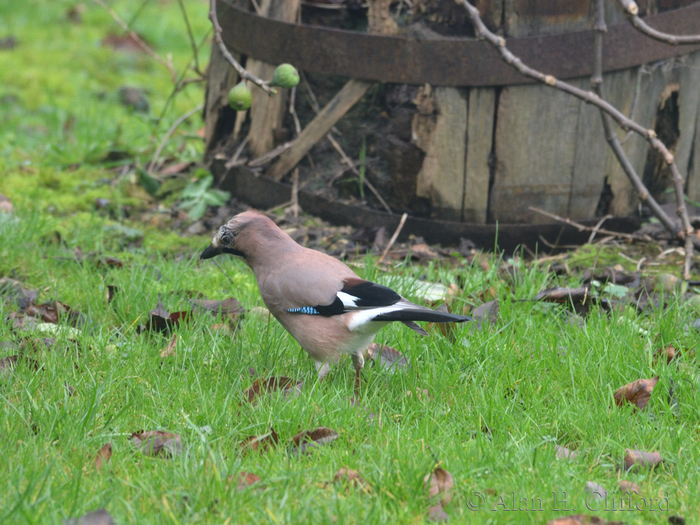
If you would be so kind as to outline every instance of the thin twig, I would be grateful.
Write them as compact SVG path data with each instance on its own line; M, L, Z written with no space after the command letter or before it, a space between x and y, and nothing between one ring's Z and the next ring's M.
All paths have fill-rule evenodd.
M646 241L650 240L649 236L631 234L604 229L597 226L593 227L587 226L572 220L543 210L535 207L529 207L529 210L555 220L555 221L564 223L577 229L580 231L593 231L617 237L631 240Z
M612 215L607 215L603 217L602 217L599 221L595 226L587 242L588 244L592 244L595 237L598 232L599 232L602 225L605 221L613 217Z
M224 270L216 259L211 259L214 264L215 264L228 280L232 286L233 289L236 289L236 286L232 279L229 276Z
M300 208L298 203L299 183L299 172L298 168L294 168L292 175L292 196L291 200L292 202L291 206L293 215L296 219L298 217L298 213Z
M340 154L343 161L353 172L356 176L361 177L359 170L356 167L353 161L349 158L340 145L330 133L328 133L327 138L339 154ZM392 210L376 189L373 184L365 178L364 183L381 203L388 213L393 214Z
M198 53L198 49L195 40L194 36L184 4L183 0L178 0L178 2L186 27L187 32L191 47L192 47L194 64L193 69L200 77L204 77L204 73L202 73L199 66Z
M385 249L379 259L377 264L381 264L389 252L393 245L397 239L403 227L408 216L408 213L403 213L397 228L392 236L389 241Z
M243 150L247 144L250 136L246 136L246 137L241 143L238 147L231 159L225 163L225 168L229 169L234 166L237 162Z
M171 60L165 60L159 55L135 32L121 19L117 13L102 0L92 0L98 5L104 9L117 23L142 50L162 65L167 68L174 84L176 82L177 76Z
M250 81L265 91L269 95L275 95L277 90L271 89L267 82L260 79L246 70L231 54L228 50L222 38L222 29L219 23L216 8L216 0L210 0L210 5L209 18L214 29L214 38L223 56L236 70L242 79Z
M294 141L290 141L277 147L271 151L257 158L250 161L247 165L250 167L255 167L260 166L272 160L283 153L283 152L291 147L294 143Z
M617 0L633 26L640 32L652 39L663 42L670 45L681 45L696 44L700 43L700 35L675 35L659 31L651 27L638 16L639 10L638 6L634 0Z
M172 135L179 125L196 113L203 109L204 105L200 103L200 105L178 118L168 130L159 144L148 167L149 175L155 168L156 164L163 149Z
M301 127L299 119L295 109L295 103L297 88L296 86L290 90L289 107L289 112L292 116L295 127L297 138L301 132Z

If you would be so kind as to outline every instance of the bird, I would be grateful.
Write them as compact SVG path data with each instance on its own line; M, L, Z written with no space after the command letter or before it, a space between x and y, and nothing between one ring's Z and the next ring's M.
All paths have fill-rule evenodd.
M251 209L236 215L217 230L210 245L200 254L200 259L209 259L224 253L240 257L253 272L262 298L268 310L314 360L319 380L323 380L329 373L331 364L338 362L343 354L350 354L355 371L355 389L359 391L361 372L364 365L363 351L373 340L377 332L391 322L398 321L422 335L428 335L415 321L424 321L438 323L471 321L470 317L435 310L412 303L390 288L361 278L343 262L322 252L301 246L264 214Z

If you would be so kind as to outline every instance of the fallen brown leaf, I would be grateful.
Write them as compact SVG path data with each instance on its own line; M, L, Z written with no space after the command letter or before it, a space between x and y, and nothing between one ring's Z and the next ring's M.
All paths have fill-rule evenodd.
M573 451L567 448L568 447L563 447L559 445L555 445L555 452L556 450L555 457L558 459L568 459L573 462L580 455L580 451Z
M12 213L14 208L14 207L11 201L6 195L0 194L0 213ZM0 49L10 49L16 45L16 40L12 37L8 37L0 40Z
M619 492L628 492L632 493L641 494L641 490L639 486L635 483L627 480L621 480L619 483Z
M23 313L27 307L35 301L38 295L38 289L25 289L19 281L9 278L2 278L0 281L0 297L3 297L5 301L14 301Z
M480 329L486 324L494 324L498 321L499 315L499 305L497 300L492 300L477 307L471 314L476 323L470 323L470 326L474 326L478 329Z
M186 311L182 311L173 313L169 313L163 306L160 294L159 295L158 303L155 308L149 312L149 318L146 324L146 329L154 331L160 331L162 332L170 330L181 322L186 321L190 318L190 312Z
M97 472L101 472L102 465L107 463L110 459L112 455L112 446L111 442L104 444L98 452L95 461L95 465Z
M626 403L631 403L641 410L647 406L652 392L659 380L659 377L648 379L639 379L621 387L614 393L614 398L617 405L622 406Z
M64 520L64 525L115 525L115 523L109 512L104 509L98 509L98 510L90 512L83 516L78 518L72 518L69 520Z
M425 242L420 244L416 244L410 247L411 258L421 261L424 260L432 260L437 258L440 256L430 248Z
M303 431L296 435L292 440L291 452L296 454L309 452L311 449L324 446L334 441L339 437L337 432L329 428L324 427L320 427L310 431Z
M179 435L163 431L156 430L143 432L145 431L134 432L129 439L132 440L136 447L145 455L153 457L159 456L166 457L171 457L181 453L183 447L181 439Z
M237 476L237 491L243 491L248 487L253 485L261 481L260 477L252 473L248 472L239 472ZM229 476L228 480L229 482L233 480L235 476Z
M265 379L260 378L254 381L253 385L244 391L243 395L251 404L258 398L262 396L271 394L276 391L281 390L284 399L299 397L303 385L303 381L298 381L288 377L281 376L279 377L273 377Z
M427 520L436 523L449 521L449 516L441 505L439 504L429 507L427 514Z
M659 452L648 452L629 449L625 449L624 466L625 470L629 470L636 466L647 468L654 468L663 462L663 461Z
M333 482L336 483L344 483L348 486L350 486L364 490L366 490L370 487L364 479L356 470L346 468L342 468L334 475Z
M245 309L237 299L231 297L223 300L194 299L191 301L193 305L193 311L204 310L210 312L215 316L221 314L223 317L232 315L239 317L245 313Z
M583 304L591 300L591 293L590 288L586 287L573 288L561 287L554 287L543 290L535 296L534 300L540 301L562 303L567 303L571 302Z
M5 376L9 376L19 360L21 356L17 355L8 356L0 359L0 376L4 375Z
M119 290L119 288L114 285L107 285L106 288L105 297L107 301L108 304L110 304L114 298L114 297Z
M169 343L161 350L160 355L161 358L166 358L175 355L178 341L179 338L177 334L173 334L173 335Z
M671 343L664 348L661 348L656 351L654 357L654 366L660 358L666 360L666 364L670 364L680 353L680 351L677 351Z
M427 474L424 478L424 482L428 487L428 492L431 499L435 498L439 495L441 498L439 502L443 506L450 503L452 496L451 492L454 486L454 481L452 476L449 472L442 468L438 467L431 473Z
M397 369L406 368L408 364L406 359L401 352L392 347L385 345L380 345L376 343L372 343L365 349L364 354L365 360L370 360L375 363L378 362L380 366L388 371L392 372Z
M262 452L267 450L269 447L276 446L279 440L278 435L272 427L268 433L258 436L251 436L243 440L240 445L244 451L249 450L258 451Z
M70 326L78 328L82 328L87 322L87 317L82 313L59 301L48 301L37 306L33 303L29 305L25 312L25 316L34 317L40 319L44 322L53 324L57 324L61 321L65 322Z

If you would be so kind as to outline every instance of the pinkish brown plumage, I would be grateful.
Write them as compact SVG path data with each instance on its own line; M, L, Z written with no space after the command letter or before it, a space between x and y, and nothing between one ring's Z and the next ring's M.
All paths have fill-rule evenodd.
M372 341L377 331L391 321L400 321L420 333L426 334L414 321L459 322L467 321L468 317L434 311L407 301L390 289L362 279L342 262L321 252L300 246L266 216L256 211L250 210L237 215L218 230L210 245L201 255L202 260L226 253L242 257L254 274L263 300L271 313L300 344L315 362L321 379L327 375L330 363L336 363L344 353L351 355L356 371L356 388L364 361L361 353Z

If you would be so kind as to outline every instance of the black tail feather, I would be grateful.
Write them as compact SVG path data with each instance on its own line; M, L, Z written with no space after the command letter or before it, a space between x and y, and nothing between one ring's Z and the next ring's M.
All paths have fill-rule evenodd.
M444 323L449 322L462 323L460 322L472 321L471 317L460 315L440 312L427 309L405 309L378 315L371 320L376 321L399 321L403 322L410 321L420 321Z

